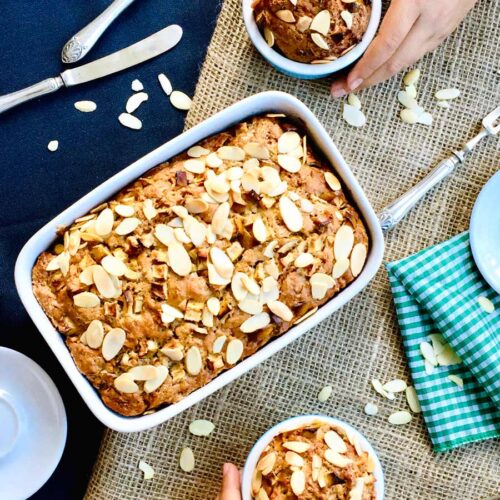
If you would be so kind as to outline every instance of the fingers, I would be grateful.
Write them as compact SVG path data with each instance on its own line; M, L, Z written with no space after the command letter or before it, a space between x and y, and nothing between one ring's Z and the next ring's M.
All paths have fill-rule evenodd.
M382 23L378 34L361 59L350 72L347 78L336 81L332 86L332 95L335 97L340 97L357 88L386 62L390 59L397 50L412 28L419 15L417 2L402 0L393 0Z
M365 80L358 88L359 90L377 84L390 78L418 60L435 47L439 42L433 39L428 24L421 17L414 26L397 51L387 61Z
M235 465L229 463L225 463L223 467L223 475L222 488L219 497L220 500L241 500L241 482L240 473L238 469Z

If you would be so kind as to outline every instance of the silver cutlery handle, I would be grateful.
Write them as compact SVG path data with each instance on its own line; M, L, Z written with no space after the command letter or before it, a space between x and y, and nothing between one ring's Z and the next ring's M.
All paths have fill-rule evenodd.
M455 156L444 160L431 170L431 172L412 188L382 210L378 215L379 220L382 230L385 231L392 229L423 197L440 182L454 171L454 169L462 162Z
M36 98L55 91L62 87L63 83L62 79L59 77L50 78L20 90L1 96L0 97L0 114L7 110L32 99Z
M135 0L116 0L111 4L101 14L71 38L62 49L61 58L64 63L73 63L83 58L94 45L100 37L113 21L117 18L119 14L129 6Z

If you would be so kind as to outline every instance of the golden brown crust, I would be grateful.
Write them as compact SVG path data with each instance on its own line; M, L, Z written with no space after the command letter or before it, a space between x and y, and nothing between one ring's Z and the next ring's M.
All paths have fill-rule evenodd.
M270 31L274 40L274 47L279 49L284 56L292 60L307 63L318 61L334 60L342 55L360 41L367 28L371 13L371 3L367 0L358 0L348 3L338 0L298 0L295 7L290 0L257 0L254 4L255 19L260 29ZM317 32L308 28L303 30L300 24L306 20L305 27L320 12L327 10L330 15L330 23L328 31L320 35L330 48L326 49L322 48L313 41L312 34ZM282 19L276 14L281 11L289 11L292 15L293 22L288 22ZM342 15L352 16L352 25L348 26ZM341 14L345 11L349 14Z
M338 427L320 422L279 434L278 434L265 449L259 459L252 481L252 495L257 499L268 498L272 500L283 500L297 498L304 500L374 500L376 496L375 489L374 462L367 452L360 449L353 436L349 436L344 430ZM302 476L302 478L293 477L293 474Z
M62 333L79 369L100 393L107 406L124 415L137 415L177 401L208 382L240 359L238 348L243 347L241 358L249 356L275 336L282 334L303 315L326 302L354 279L352 263L355 251L368 249L368 238L363 222L338 185L334 191L324 179L329 166L308 143L306 157L300 158L298 172L291 173L277 165L278 155L298 157L304 149L303 135L296 137L297 127L285 118L258 117L204 141L198 163L185 163L192 158L186 152L157 167L62 232L63 238L50 250L40 255L33 270L33 291L55 328ZM213 247L222 251L233 267L221 286L207 268L218 262ZM301 228L293 233L286 224L280 206L283 197L300 214ZM268 159L257 160L246 152L244 159L220 160L219 156L243 153L242 148L255 143L264 149ZM241 279L242 273L259 285L255 296L244 287L245 298L236 297L231 280ZM125 375L135 366L167 367L157 372L159 386L138 374L136 378ZM336 258L334 247L340 227L351 239L346 258ZM300 146L288 154L278 153L278 140L287 132L290 140L301 139ZM220 218L216 211L224 205L231 208L221 231L216 223ZM259 217L265 228L265 242L257 240L255 222ZM231 187L230 193L217 193L211 189L219 180ZM112 214L110 234L102 235L105 217ZM296 258L304 253L311 263L298 268ZM257 329L243 325L250 317L261 322ZM347 267L334 279L329 276L344 261ZM125 225L132 223L129 234L119 234ZM119 272L109 266L118 262L124 268ZM222 145L238 148L223 153ZM319 279L314 292L317 298L312 297L314 279ZM200 231L205 236L202 241L195 241ZM187 273L180 268L181 261L187 264ZM189 216L183 207L188 207L194 212ZM112 351L118 341L118 352ZM169 234L161 236L160 229Z

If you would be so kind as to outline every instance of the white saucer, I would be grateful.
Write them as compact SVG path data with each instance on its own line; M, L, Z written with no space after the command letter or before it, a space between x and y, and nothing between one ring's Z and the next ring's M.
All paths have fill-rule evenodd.
M500 294L500 170L489 179L482 189L476 201L472 212L470 224L470 241L472 253L476 264L481 274L488 283L496 292Z
M42 368L29 358L22 354L0 346L0 497L11 500L23 500L34 494L50 477L59 462L65 446L67 430L66 414L62 400L56 387L50 378Z

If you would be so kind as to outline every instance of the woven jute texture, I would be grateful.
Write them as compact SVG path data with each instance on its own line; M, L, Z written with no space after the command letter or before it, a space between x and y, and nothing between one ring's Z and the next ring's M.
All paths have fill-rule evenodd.
M321 412L343 419L363 431L378 452L385 470L387 499L499 498L500 490L500 442L486 441L441 454L433 453L421 416L402 428L389 425L386 419L390 412L407 407L401 395L394 402L384 401L372 391L370 379L409 378L386 273L382 268L370 285L339 311L271 359L186 412L151 431L133 434L106 431L87 494L87 499L150 499L209 500L215 497L220 483L220 468L225 460L241 465L255 440L270 426L293 415ZM418 64L423 73L418 87L420 103L435 116L432 127L403 124L398 117L400 107L396 98L402 75L360 94L368 124L363 129L352 129L341 118L340 103L329 98L329 81L304 82L278 74L257 54L248 38L241 18L241 0L226 0L210 45L187 122L188 128L244 97L269 89L291 92L308 105L327 129L357 176L376 211L411 187L453 148L478 131L479 120L500 103L500 3L496 0L481 0L459 28L441 47ZM386 261L401 258L467 229L472 206L483 184L500 167L500 142L493 139L482 145L470 160L421 203L387 236ZM463 93L447 110L437 107L433 92L446 87L458 87ZM189 435L188 424L196 418L211 419L217 427L211 436L202 438ZM182 473L177 462L182 447L191 446L197 460L193 473ZM144 482L137 464L142 458L156 469L154 479ZM332 397L322 405L316 400L319 389L330 383L334 389ZM362 409L369 400L377 403L380 410L377 417L367 417Z

